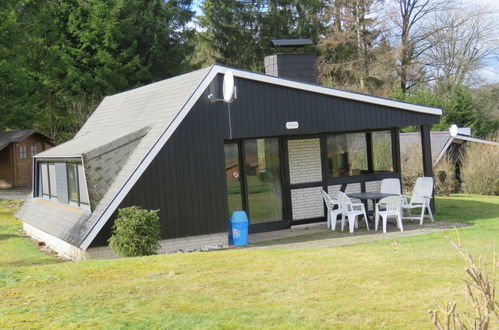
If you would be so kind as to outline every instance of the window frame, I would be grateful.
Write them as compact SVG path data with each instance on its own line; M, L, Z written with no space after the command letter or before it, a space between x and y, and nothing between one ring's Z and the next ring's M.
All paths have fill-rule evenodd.
M357 131L350 131L319 134L324 140L323 145L325 158L323 166L325 166L324 175L326 175L326 180L329 185L347 182L356 182L359 178L374 179L379 176L394 175L400 172L400 165L397 157L399 157L398 152L396 149L399 143L398 134L400 134L399 130L395 127L381 129ZM355 133L361 133L365 134L367 151L367 161L368 169L365 173L349 176L331 176L329 170L329 159L328 154L329 152L327 140L329 136L353 134ZM374 152L373 133L377 132L390 132L391 156L392 171L376 171L374 168Z
M85 206L89 206L89 203L83 202L81 200L81 190L80 177L79 173L78 166L83 166L82 163L76 162L67 162L66 165L66 178L67 182L68 198L68 204L71 205L75 205L79 207L83 205ZM69 175L70 167L74 168L74 172L76 181L76 196L77 196L76 200L72 199L71 198L71 192L70 179Z
M34 144L30 146L30 151L31 157L34 157L37 153L38 155L38 145Z
M347 132L328 134L324 134L326 142L325 147L326 147L325 154L327 162L327 166L326 171L328 180L340 179L343 178L356 177L372 173L372 146L370 138L370 132L361 131L359 132ZM347 151L347 155L349 154L348 149L348 139L347 134L359 134L364 135L365 143L365 159L367 167L359 170L366 172L353 175L343 175L333 176L329 168L330 161L329 154L329 145L328 140L330 137L334 137L343 136L345 140L345 144Z
M37 197L38 197L50 200L56 200L62 204L80 207L87 209L90 207L90 202L88 194L88 190L86 190L86 201L82 201L82 193L85 193L82 189L87 189L86 184L82 185L83 180L85 180L84 176L82 177L79 170L80 166L83 170L83 165L81 162L69 161L64 162L64 161L41 161L37 162L39 179L37 184L41 185L41 189L37 189ZM58 198L58 192L54 192L54 184L57 191L57 176L53 170L55 177L52 177L50 168L59 163L66 163L66 177L65 175L67 194L67 203L61 202ZM74 174L76 179L76 200L71 198L71 187L69 173L71 169L75 170ZM47 191L44 191L44 178L46 178Z
M18 145L19 156L19 160L27 159L28 158L26 145L22 144Z
M42 184L41 194L42 195L38 197L47 198L50 200L57 199L57 191L54 195L53 190L54 192L51 182L50 165L55 166L55 163L51 162L39 162L39 167L41 175L41 186ZM48 194L47 195L44 191L43 182L45 176L47 181ZM43 169L45 165L45 174L43 170ZM56 182L54 177L54 183L56 186Z

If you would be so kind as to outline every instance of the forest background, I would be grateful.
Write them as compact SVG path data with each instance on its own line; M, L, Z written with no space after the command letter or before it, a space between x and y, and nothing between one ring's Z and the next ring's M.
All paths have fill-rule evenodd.
M263 72L263 57L275 51L269 41L276 38L311 38L315 44L301 51L317 54L319 83L336 88L443 108L444 114L433 130L447 130L451 124L472 128L473 136L494 137L499 129L499 82L484 80L480 72L488 63L499 62L499 29L497 9L473 3L438 0L208 0L195 2L187 0L5 0L0 3L0 131L35 128L60 143L73 137L104 96L127 90L216 63Z

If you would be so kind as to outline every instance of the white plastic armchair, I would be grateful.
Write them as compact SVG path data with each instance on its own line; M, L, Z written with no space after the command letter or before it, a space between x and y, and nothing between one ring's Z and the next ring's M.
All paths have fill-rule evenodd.
M378 230L379 219L381 216L383 223L383 233L386 233L387 221L388 217L396 217L397 223L397 227L403 232L402 215L402 207L404 199L402 196L390 196L382 199L376 204L375 209L375 230Z
M331 228L333 230L337 229L336 228L336 224L338 215L341 214L341 210L339 206L339 203L335 198L331 198L327 192L323 190L322 189L322 194L325 205L326 203L327 211L327 228ZM335 210L334 206L338 206Z
M341 230L343 231L344 228L345 218L347 218L349 223L349 227L350 233L353 233L354 227L358 229L358 216L363 214L368 231L369 229L368 221L364 205L363 203L354 204L347 195L340 191L337 193L337 197L340 207L342 213L342 217Z
M421 226L424 220L425 214L426 209L431 220L434 221L430 205L430 202L432 198L433 190L433 177L421 177L417 179L411 196L405 196L410 199L407 204L407 199L403 206L403 210L409 214L407 216L403 215L403 219L419 220ZM411 211L414 209L421 209L421 212L419 216L414 216Z
M401 195L401 187L400 180L397 178L390 178L388 179L382 179L381 184L380 193L393 194Z

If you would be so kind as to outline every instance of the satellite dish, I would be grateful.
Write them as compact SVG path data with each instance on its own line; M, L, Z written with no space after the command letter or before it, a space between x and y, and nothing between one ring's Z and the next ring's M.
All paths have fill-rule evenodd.
M451 136L454 138L457 136L458 132L458 126L454 124L450 127L449 131Z
M223 100L226 102L232 102L234 98L235 91L234 78L232 71L227 71L224 76L223 83Z

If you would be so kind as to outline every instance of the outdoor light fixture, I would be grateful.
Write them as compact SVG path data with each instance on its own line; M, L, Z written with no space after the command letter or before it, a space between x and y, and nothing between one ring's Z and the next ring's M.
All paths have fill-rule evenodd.
M298 129L299 127L299 122L297 121L288 121L290 122L286 122L286 128L289 130L294 129Z

